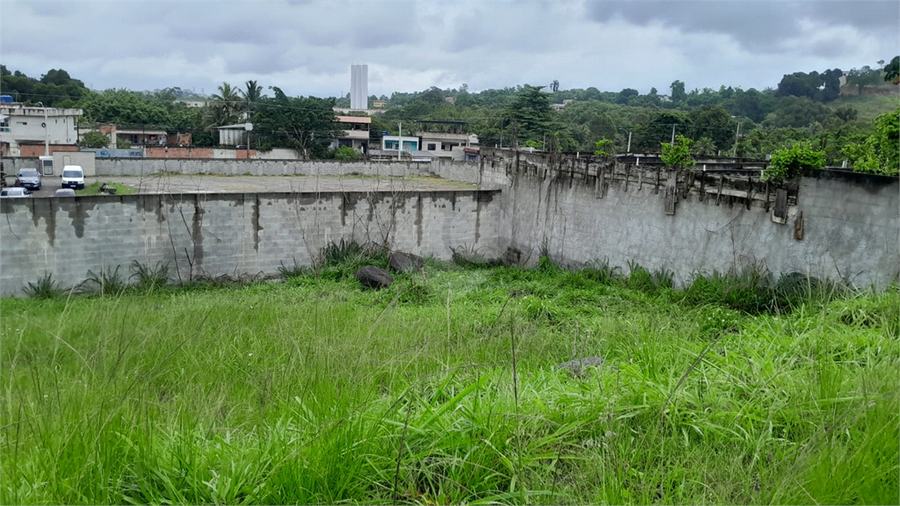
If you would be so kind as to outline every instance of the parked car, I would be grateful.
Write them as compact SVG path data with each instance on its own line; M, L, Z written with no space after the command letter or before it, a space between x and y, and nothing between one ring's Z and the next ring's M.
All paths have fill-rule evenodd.
M78 165L65 165L63 169L61 176L63 188L84 189L85 185L83 168Z
M5 188L0 191L0 198L18 198L31 197L31 193L26 188L20 187L13 187L11 188Z
M70 188L62 188L56 190L54 195L55 197L59 197L76 196L75 190L74 190Z
M41 186L41 176L39 172L36 168L21 168L16 177L15 186L26 188L32 191L40 190Z

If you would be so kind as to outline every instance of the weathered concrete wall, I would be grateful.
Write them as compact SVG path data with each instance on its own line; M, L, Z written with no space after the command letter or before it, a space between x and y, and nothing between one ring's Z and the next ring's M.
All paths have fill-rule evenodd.
M305 161L277 159L231 160L200 158L96 158L96 176L138 176L159 173L233 175L307 175L340 176L344 175L409 176L436 175L447 179L478 184L484 180L487 186L498 188L500 182L506 182L505 175L498 181L494 172L488 171L484 178L479 164L446 160L436 160L430 163L392 162L375 162ZM37 158L4 158L7 173L13 174L23 167L38 167Z
M500 199L502 230L501 247L519 250L523 261L535 263L544 247L555 261L577 265L600 259L627 269L628 262L636 262L651 270L666 268L676 274L676 279L687 282L696 271L722 272L752 264L765 266L776 275L798 271L823 278L848 280L859 286L882 286L896 279L900 270L900 182L895 178L836 171L815 171L788 186L785 224L773 222L777 189L762 182L752 173L694 173L678 177L667 198L667 184L672 174L661 167L625 165L608 166L592 163L583 166L537 159L529 160L508 157L485 161L483 173L494 172L498 182L505 174L509 179ZM671 200L675 214L666 214L667 199Z
M428 167L421 167L412 163L384 163L321 161L271 160L224 160L202 159L97 159L98 176L108 175L113 176L120 175L137 176L165 172L181 174L252 175L335 175L359 174L393 176L405 176L429 173Z
M485 191L442 191L438 192L268 193L138 195L61 198L3 199L0 203L3 225L0 234L0 291L4 296L21 294L23 287L48 273L69 287L86 279L88 269L98 273L103 269L119 266L125 275L132 260L152 266L158 261L169 262L172 278L184 280L200 275L276 274L281 263L309 265L329 242L347 239L388 245L392 249L449 259L452 247L469 246L496 254L498 235L498 207L493 202L499 192Z

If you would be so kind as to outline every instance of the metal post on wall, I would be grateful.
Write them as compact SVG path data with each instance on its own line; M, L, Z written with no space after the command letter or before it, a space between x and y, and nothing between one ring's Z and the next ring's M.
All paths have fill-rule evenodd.
M45 132L45 152L44 156L49 156L49 145L48 114L47 109L42 102L36 102L41 106L43 110L44 116L44 120L43 125Z

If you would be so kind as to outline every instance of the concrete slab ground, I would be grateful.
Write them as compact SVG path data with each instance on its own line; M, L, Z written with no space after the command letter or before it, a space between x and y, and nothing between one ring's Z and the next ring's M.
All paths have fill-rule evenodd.
M333 176L252 176L185 175L166 174L140 177L134 176L104 176L93 178L86 178L86 185L98 181L123 184L134 188L140 193L198 193L241 192L329 192L354 191L429 191L452 190L474 190L477 185L434 177L415 176L411 177ZM61 185L59 178L45 177L40 192L35 192L34 196L52 196ZM11 185L15 178L8 178Z

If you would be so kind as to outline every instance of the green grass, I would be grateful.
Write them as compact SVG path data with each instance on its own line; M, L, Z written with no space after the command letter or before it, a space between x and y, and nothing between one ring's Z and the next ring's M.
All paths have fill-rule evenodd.
M882 294L836 292L828 297L798 299L751 314L736 308L707 278L691 296L668 289L665 274L640 271L626 279L601 264L579 274L561 270L546 260L535 270L504 267L467 270L428 259L425 271L395 276L395 286L379 291L362 290L352 276L295 275L284 282L199 290L167 287L100 297L3 299L0 323L0 502L24 504L267 504L328 503L435 504L482 503L596 504L605 503L830 504L897 503L900 391L897 286ZM574 378L555 366L576 356L603 356L604 365ZM356 259L359 253L343 247L323 272Z
M96 195L101 194L100 189L103 183L116 188L116 195L124 195L136 193L136 189L126 185L111 182L107 183L101 182L98 181L86 186L83 190L78 190L75 192L79 195Z
M891 85L892 95L843 95L828 104L833 109L849 106L858 110L858 120L869 121L874 120L878 115L893 111L900 105L900 92L896 86Z

